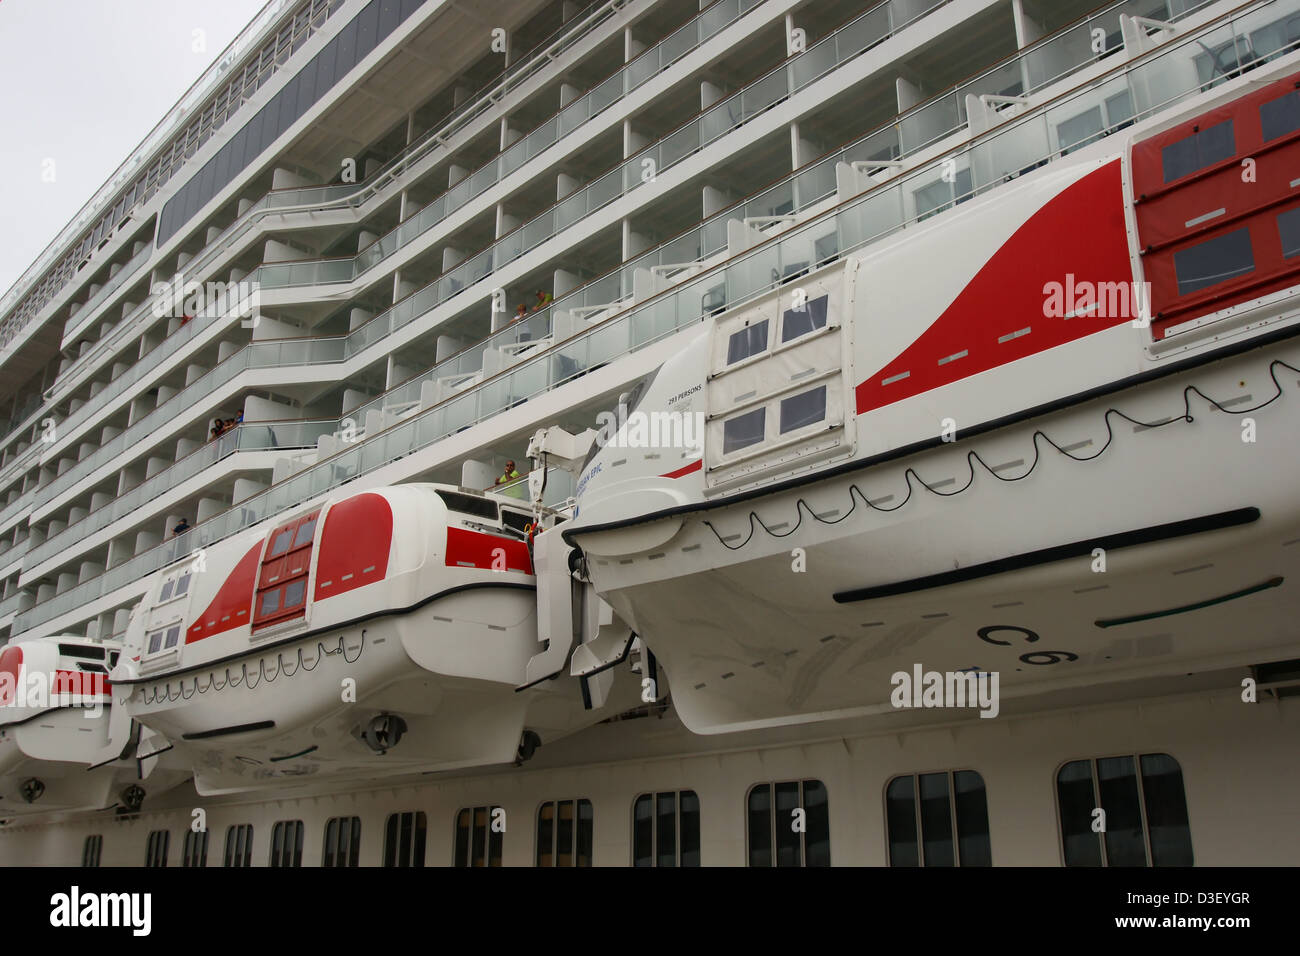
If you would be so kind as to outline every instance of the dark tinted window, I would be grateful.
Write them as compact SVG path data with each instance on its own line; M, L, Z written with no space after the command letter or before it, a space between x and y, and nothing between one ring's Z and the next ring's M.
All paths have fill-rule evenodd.
M765 429L765 408L759 408L724 422L723 454L728 454L763 441Z
M731 334L728 343L727 363L732 364L764 351L767 347L768 335L768 320L763 320Z
M1261 127L1264 141L1268 142L1300 129L1300 91L1294 91L1279 98L1261 105L1260 110Z
M1200 130L1185 138L1162 148L1162 158L1164 181L1168 183L1232 157L1236 151L1232 120L1229 119L1210 127Z
M955 771L903 776L891 780L886 789L886 819L890 865L907 867L922 866L986 866L992 864L985 791L982 777L974 771Z
M1300 255L1300 207L1278 214L1277 221L1284 258L1290 258Z
M359 816L333 818L328 821L325 830L322 867L358 867L361 832Z
M1185 295L1232 279L1250 272L1255 268L1249 230L1245 227L1173 253L1179 295Z
M187 830L184 841L182 863L182 867L206 867L207 863L208 837L208 830L197 831Z
M750 866L790 866L830 866L829 818L827 792L819 780L755 785L747 797L748 858Z
M303 821L280 821L273 826L271 853L269 863L271 867L301 867L304 826Z
M824 295L807 302L804 308L799 310L793 309L784 312L781 341L785 342L819 328L825 327L827 318L828 296Z
M824 420L826 416L826 386L822 386L780 401L780 432L783 434Z
M700 803L694 791L678 791L642 795L633 802L633 866L638 867L696 867L700 865Z
M548 801L539 808L537 822L536 865L543 867L588 867L592 866L593 822L593 809L589 800Z
M502 863L504 823L504 814L496 814L500 807L476 807L462 810L457 814L456 825L454 865L461 867L500 867Z
M250 867L253 835L253 825L236 825L228 828L226 835L224 862L225 867Z
M385 837L384 867L424 867L427 823L424 812L404 812L390 815L387 822Z
M1063 766L1056 777L1064 859L1067 866L1192 866L1193 860L1184 787L1178 763L1167 754L1147 754L1136 758L1129 755L1074 761Z

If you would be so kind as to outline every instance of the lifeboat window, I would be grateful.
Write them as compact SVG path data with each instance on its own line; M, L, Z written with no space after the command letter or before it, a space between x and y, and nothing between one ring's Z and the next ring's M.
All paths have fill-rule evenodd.
M633 866L638 867L700 867L700 801L695 791L685 791L644 794L637 797L633 805Z
M355 867L359 865L361 833L361 822L359 816L330 818L326 823L322 863L322 867Z
M824 420L826 416L827 393L825 385L809 391L784 399L780 403L780 433L784 434Z
M207 863L208 839L208 831L205 829L200 831L187 830L183 844L182 867L206 867Z
M301 547L311 542L317 522L317 516L313 515L299 526L293 540L293 548Z
M159 603L166 602L171 598L175 583L174 579L167 579L163 585L159 597Z
M288 551L291 542L293 538L293 532L292 528L287 528L277 532L274 538L271 547L268 552L268 557L277 557Z
M491 521L497 520L498 514L498 508L496 503L476 496L443 490L437 490L437 494L449 510L471 515Z
M253 825L234 825L227 828L224 858L224 867L251 867L251 860L253 836Z
M284 608L287 609L295 607L303 603L305 595L305 588L306 582L305 578L300 578L286 585L284 591Z
M155 868L166 867L169 843L169 832L165 830L157 830L149 833L147 840L145 866Z
M765 408L760 407L724 422L723 429L723 454L729 454L761 442L765 433Z
M1078 760L1065 764L1057 773L1056 782L1063 857L1066 866L1193 866L1193 857L1183 779L1178 761L1166 753ZM1105 832L1094 832L1095 808L1105 809Z
M150 633L147 638L148 644L147 654L152 654L157 653L161 648L161 644L164 632L161 629Z
M500 867L502 863L504 820L504 810L499 807L488 807L463 808L457 813L454 849L454 865L458 867Z
M116 666L120 653L115 651L110 655L109 660L109 665L110 669Z
M280 609L280 597L281 589L278 588L263 592L259 609L258 614L262 616L273 614Z
M536 865L540 867L588 867L592 866L593 810L589 799L544 802L538 812L537 827Z
M186 572L177 580L175 592L175 596L179 597L184 595L188 592L191 576L190 572Z
M1278 214L1277 221L1284 258L1293 258L1300 254L1300 207Z
M804 309L792 309L784 311L781 340L783 343L826 326L829 296L825 295L806 302Z
M1300 129L1300 91L1295 91L1276 99L1262 104L1259 108L1263 140L1269 142Z
M731 334L728 341L727 365L733 364L760 353L766 350L768 345L768 329L769 323L766 319L741 329Z
M387 821L385 834L384 867L423 867L425 863L425 854L427 823L425 812L415 811L390 814Z
M829 821L827 792L821 781L807 780L792 782L757 785L751 789L747 800L748 862L749 866L809 867L830 865ZM799 810L803 810L804 832L797 832L792 825Z
M1169 183L1234 156L1236 152L1233 124L1233 120L1229 119L1194 133L1190 136L1164 147L1162 151L1162 164L1165 183Z
M93 835L86 837L83 846L82 868L94 868L99 867L102 854L103 840L103 835Z
M164 648L169 649L175 647L178 643L180 632L180 626L174 626L166 630L166 638Z
M985 786L980 773L963 770L894 777L887 785L885 794L889 865L899 867L934 866L991 866L991 851Z
M301 867L304 826L302 820L279 821L273 825L269 866L274 867Z
M1185 295L1229 280L1251 272L1255 266L1249 231L1244 227L1174 253L1174 261L1179 295Z

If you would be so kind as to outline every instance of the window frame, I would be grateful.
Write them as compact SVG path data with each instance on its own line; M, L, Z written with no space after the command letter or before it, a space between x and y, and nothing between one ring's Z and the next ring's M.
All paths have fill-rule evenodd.
M423 810L391 812L386 819L382 864L384 868L423 868L426 864L427 840L428 829L427 816ZM410 833L409 852L404 859L398 859L404 838L403 827L409 817L411 826ZM397 845L392 844L393 839L397 839Z
M492 829L492 817L495 810L503 808L498 804L483 805L459 808L453 816L452 853L452 867L484 868L500 867L504 865L504 832L498 833ZM486 816L482 863L475 865L474 837L476 828L475 814L480 810L485 812ZM458 839L460 831L460 819L463 814L469 814L469 824L466 829L466 855L464 864L458 861ZM495 839L499 855L497 864L493 864L492 844Z
M323 835L321 868L358 868L361 851L361 820L358 815L332 817L327 819ZM346 826L347 845L343 845L341 836ZM334 828L334 836L331 838L331 828Z
M145 868L166 868L169 848L169 830L160 829L152 831L147 835Z
M252 824L234 824L227 827L223 857L223 867L230 868L248 868L252 866L252 850L254 834L254 828Z
M103 834L92 834L86 836L83 842L82 868L99 868L101 864L103 844Z
M207 864L209 832L206 828L196 831L191 828L187 828L182 849L182 868L206 868Z
M630 818L631 838L629 842L630 864L634 869L645 868L660 868L658 848L658 803L660 797L670 794L674 796L674 825L675 833L674 862L671 868L697 868L703 866L703 840L702 803L696 790L689 788L660 791L655 790L639 793L632 799L630 807ZM683 794L690 794L696 800L699 831L696 835L699 847L700 863L682 864L682 798ZM647 867L639 867L636 861L636 807L642 799L651 799L651 864Z
M985 820L990 866L994 865L993 857L991 825L987 816L988 788L982 773L970 766L963 766L958 768L923 770L893 774L885 780L882 790L884 833L884 843L886 854L886 865L892 868L911 868L894 862L892 856L889 822L889 787L897 780L910 777L913 781L913 809L916 838L917 860L916 869L923 869L929 866L925 860L923 821L921 811L920 777L942 773L947 777L949 810L954 861L951 868L975 867L981 864L966 864L962 863L961 844L962 834L958 826L956 773L975 773L983 787L986 811Z
M760 868L751 862L750 815L750 801L753 794L761 786L769 789L769 836L771 840L769 846L770 862L767 868L772 869L781 868L778 862L778 851L775 797L775 788L780 785L797 784L799 788L797 807L805 811L805 823L807 818L806 784L817 783L826 795L827 827L826 837L827 849L827 867L832 867L829 803L829 789L822 780L814 778L795 780L772 780L756 782L746 789L742 809L745 821L745 867L755 869ZM806 828L799 836L800 860L797 868L809 868L807 845L808 832Z
M303 820L299 819L278 820L273 826L269 850L268 866L274 868L301 868L303 849L305 829ZM277 851L277 837L281 840L281 848ZM288 862L288 858L291 853L293 862Z
M538 804L534 819L534 868L591 868L594 864L594 806L591 800L584 798L568 798L544 801ZM571 862L567 864L559 864L559 814L562 803L573 805L572 836L569 849ZM551 845L549 849L551 863L541 863L542 850L541 839L542 814L547 807L555 808L551 821ZM587 820L588 828L587 840L588 848L587 862L581 863L580 852L583 804L586 806L589 815Z

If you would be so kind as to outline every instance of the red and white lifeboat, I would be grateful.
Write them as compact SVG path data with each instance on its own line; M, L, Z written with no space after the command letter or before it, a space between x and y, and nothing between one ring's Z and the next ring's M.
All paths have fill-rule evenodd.
M127 633L123 657L112 677L127 713L165 737L189 759L201 794L287 786L295 776L397 774L510 762L536 744L607 716L584 708L575 680L546 680L524 689L529 661L538 654L534 568L521 530L529 515L447 486L410 484L343 495L309 506L258 531L218 543L157 574ZM612 697L607 706L636 704L636 693Z

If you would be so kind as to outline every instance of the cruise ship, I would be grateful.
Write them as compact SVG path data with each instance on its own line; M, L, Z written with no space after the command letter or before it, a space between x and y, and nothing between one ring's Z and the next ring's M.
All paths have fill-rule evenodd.
M1300 693L1300 0L478 0L271 0L0 300L0 862L10 866L1200 866L1292 864L1300 855Z

